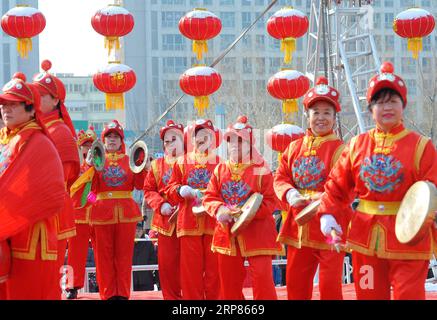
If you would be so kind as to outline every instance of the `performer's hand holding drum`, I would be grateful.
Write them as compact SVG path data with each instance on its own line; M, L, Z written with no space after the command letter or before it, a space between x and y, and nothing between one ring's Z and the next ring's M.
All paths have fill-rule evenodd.
M170 223L175 223L177 220L177 218L179 210L179 206L177 206L170 217L168 221Z
M397 238L400 242L405 244L414 245L422 240L430 230L436 220L437 202L437 189L433 183L426 181L418 181L409 188L403 199L396 217L395 233Z
M309 222L317 213L317 211L321 203L321 195L317 200L312 202L301 211L300 212L295 218L296 223L300 226L302 226Z
M2 283L6 281L8 277L10 271L11 265L11 256L10 249L9 245L7 241L0 241L0 283Z
M256 214L256 213L261 205L263 198L262 194L258 193L253 193L249 198L240 210L240 214L236 213L236 219L231 229L231 233L236 236L240 232L252 221Z

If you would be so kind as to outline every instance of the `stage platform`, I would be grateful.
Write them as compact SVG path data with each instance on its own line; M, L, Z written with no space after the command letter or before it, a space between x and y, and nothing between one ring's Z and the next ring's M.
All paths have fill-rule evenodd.
M131 300L163 300L161 291L139 291L137 292L133 292L131 296ZM355 292L353 284L347 284L343 286L343 295L345 300L355 300L356 298ZM426 296L427 300L437 300L437 284L426 284L427 291ZM98 293L79 293L78 300L100 300ZM276 288L279 300L286 300L287 298L286 287L278 287ZM244 293L247 300L253 300L252 290L251 288L245 288ZM313 300L319 300L320 296L317 284L314 288L313 296Z

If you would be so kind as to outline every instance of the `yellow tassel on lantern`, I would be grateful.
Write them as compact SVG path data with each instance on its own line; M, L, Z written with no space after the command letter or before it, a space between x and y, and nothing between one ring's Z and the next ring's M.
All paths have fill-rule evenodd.
M414 59L417 60L419 55L419 52L423 50L423 45L422 38L418 38L409 38L408 41L408 47L407 45L408 50L412 52L413 56Z
M294 115L297 114L298 110L298 105L297 100L293 99L286 99L288 100L283 100L283 110L282 110L284 114L284 123L290 123L290 124L294 123Z
M123 93L107 93L105 94L106 106L106 110L123 110L124 108L124 97Z
M208 46L207 41L203 40L194 40L192 44L192 50L197 56L197 60L201 60L203 55L203 53L207 53L208 51Z
M120 44L119 37L105 37L105 41L104 45L105 49L108 49L108 55L110 55L111 50L115 48L115 49L119 50L120 48Z
M284 63L288 64L291 63L292 57L293 52L296 50L296 39L294 38L285 38L281 40L281 46L280 50L285 53L284 59Z
M32 42L31 38L18 38L17 41L17 50L21 58L26 58L28 57L28 53L32 50Z
M196 96L198 97L194 97L194 106L196 109L198 113L199 118L200 117L204 116L205 112L205 111L209 106L209 97L207 96Z

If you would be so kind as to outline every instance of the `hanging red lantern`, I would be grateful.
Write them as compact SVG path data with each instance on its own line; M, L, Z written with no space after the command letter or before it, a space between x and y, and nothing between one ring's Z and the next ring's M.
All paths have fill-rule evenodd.
M133 88L136 83L136 76L134 71L129 66L115 62L111 62L103 69L93 75L93 82L96 88L106 94L106 110L120 109L124 109L124 98L123 94Z
M291 142L300 138L304 136L305 134L303 129L295 125L287 124L281 124L274 127L267 132L265 138L266 143L270 146L272 150L283 153L288 146Z
M399 13L396 17L393 23L393 29L395 33L404 38L408 38L408 50L412 52L414 59L417 59L420 51L422 51L423 47L422 38L427 36L434 30L435 24L435 20L432 14L425 10L420 8L412 8Z
M210 67L204 66L196 66L186 71L181 75L179 80L181 89L185 93L189 95L194 96L194 106L197 110L199 116L203 116L205 111L209 106L209 96L215 92L219 89L222 83L222 79L220 74L214 69Z
M305 95L305 93L309 90L310 86L310 80L304 75L300 71L286 69L277 73L269 79L267 86L267 90L271 96L277 99L283 100L283 111L287 117L292 114L298 112L298 106L297 99Z
M275 38L281 40L281 51L285 52L284 62L288 64L292 61L292 54L296 49L296 39L305 35L308 30L309 24L308 17L302 12L291 7L285 7L273 14L267 21L267 30L270 35Z
M208 48L207 41L217 36L220 32L222 28L221 20L214 14L202 8L196 8L181 18L179 22L179 29L182 35L192 40L193 40L192 49L196 54L198 60L201 60L203 53L208 53Z
M27 58L29 53L32 49L32 42L31 38L41 33L44 29L46 25L46 21L44 16L38 9L25 5L19 5L11 9L4 14L1 21L1 27L5 33L13 37L17 38L17 50L22 58Z
M119 38L128 34L133 30L134 24L134 17L129 11L119 5L111 4L104 8L97 11L92 18L91 21L92 26L96 32L104 36L105 36L105 48L108 48L108 55L112 49L120 49L120 45Z

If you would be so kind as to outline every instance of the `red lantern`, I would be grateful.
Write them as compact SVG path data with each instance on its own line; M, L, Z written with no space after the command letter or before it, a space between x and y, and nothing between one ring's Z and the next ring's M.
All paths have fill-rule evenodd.
M44 16L38 9L25 5L20 5L11 9L3 15L1 22L1 26L4 32L13 37L17 38L17 50L22 58L28 58L28 52L32 50L32 42L31 38L41 33L44 29L46 25L46 21Z
M273 150L281 153L285 151L285 150L291 142L300 138L304 136L304 130L296 125L286 124L281 124L274 127L267 132L265 138L266 142Z
M196 53L198 61L202 59L202 54L208 52L208 48L207 41L217 36L220 32L222 27L221 20L214 14L206 10L207 9L196 8L181 18L179 22L179 29L182 34L193 41L192 50Z
M393 25L394 32L400 36L404 38L408 38L408 50L412 52L414 59L417 59L420 51L423 49L422 38L429 35L434 29L435 25L435 20L432 14L425 10L420 8L412 8L402 12L396 16Z
M187 70L181 75L179 80L181 89L185 93L189 95L194 96L194 106L197 110L199 116L203 116L205 111L209 106L209 96L215 92L219 89L222 83L222 79L220 74L214 69L210 67L204 66L198 66Z
M123 93L128 91L134 87L136 83L136 76L134 71L127 65L112 62L93 76L93 82L96 88L106 94L106 110L120 109L124 109L124 100Z
M296 38L300 38L307 33L309 25L309 21L306 15L302 12L291 7L285 7L273 14L267 22L267 32L273 37L281 40L281 51L285 52L284 62L288 64L292 59L292 54L296 49Z
M277 99L283 100L283 112L288 116L291 114L298 112L298 107L297 100L305 94L309 90L310 86L310 80L304 75L298 71L294 70L290 70L286 69L281 71L277 73L269 79L267 86L267 90L271 96Z
M126 35L131 32L134 26L134 20L133 16L129 11L122 7L118 5L113 4L106 7L97 11L92 18L91 21L92 26L96 32L104 36L105 36L105 46L108 50L108 55L113 48L120 49L120 45L119 38Z

